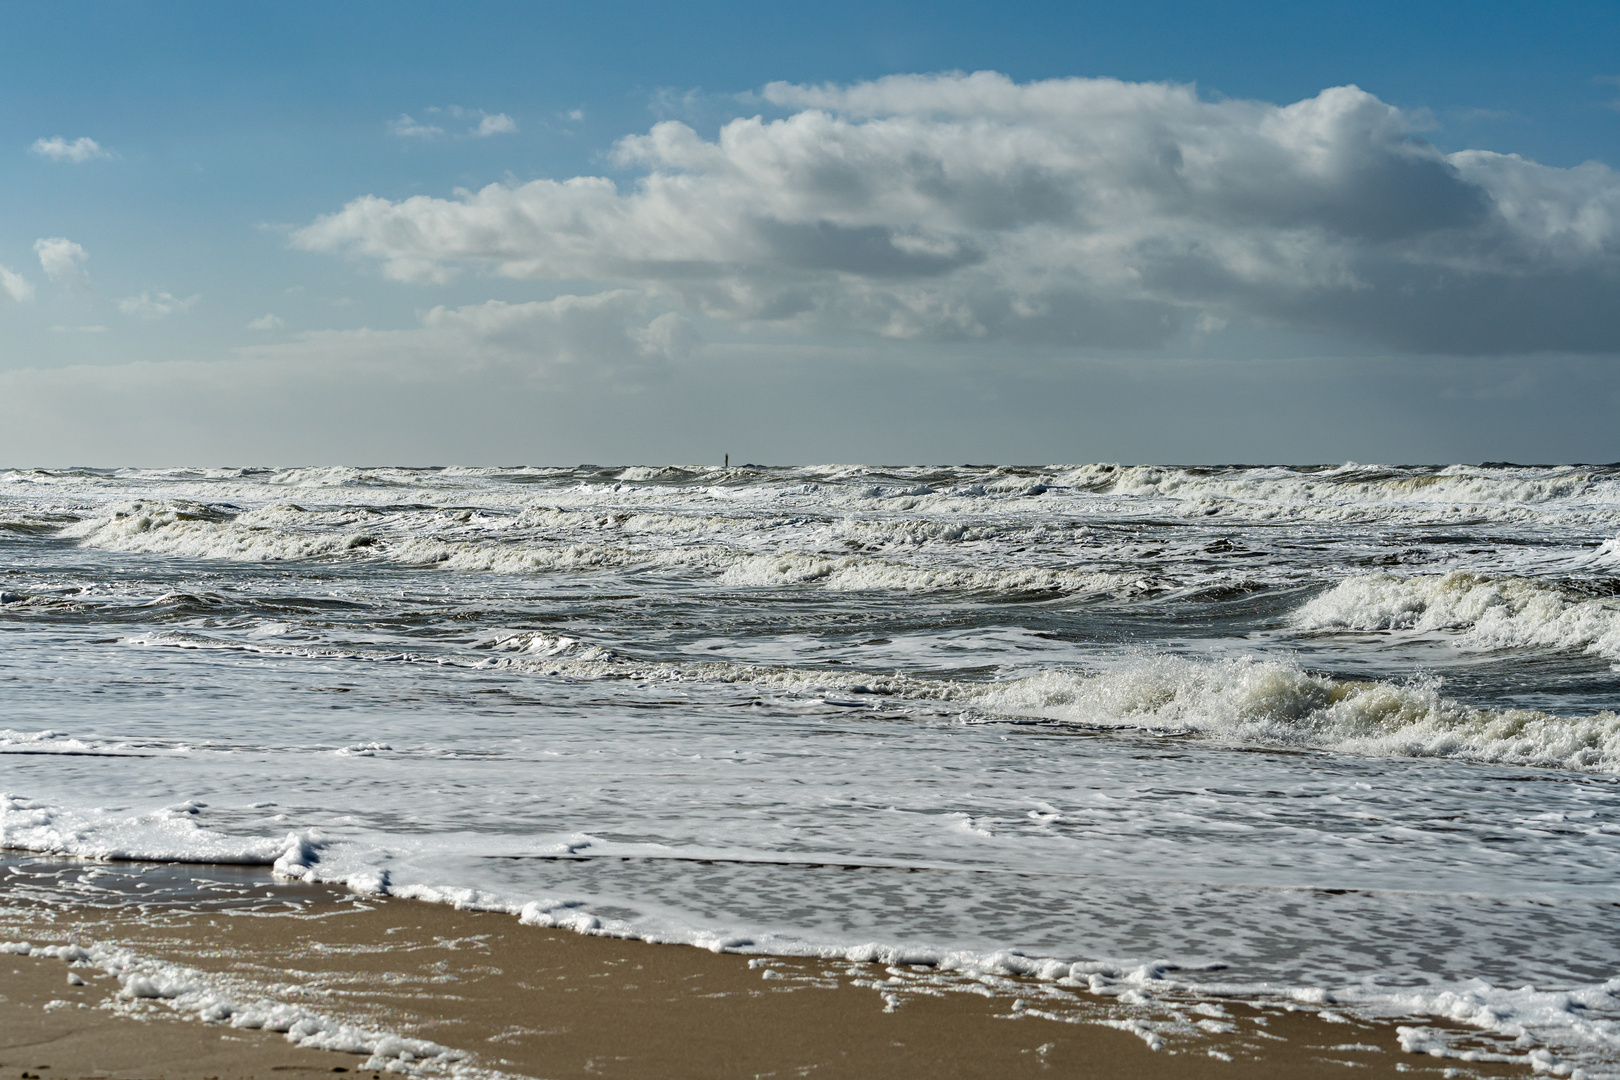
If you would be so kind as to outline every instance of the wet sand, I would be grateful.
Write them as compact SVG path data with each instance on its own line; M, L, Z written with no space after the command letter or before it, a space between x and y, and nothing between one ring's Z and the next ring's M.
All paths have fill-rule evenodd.
M1145 1009L1031 983L943 983L935 973L870 964L754 958L522 926L513 917L401 900L359 900L333 890L279 884L265 889L258 908L242 903L66 907L38 902L8 884L0 887L0 942L116 943L149 957L222 977L237 999L252 992L314 1013L435 1042L462 1055L436 1069L540 1077L1078 1077L1258 1080L1305 1077L1518 1076L1528 1068L1439 1059L1402 1052L1394 1023L1338 1023L1305 1011L1228 1005L1221 1019L1183 1011L1182 1034L1164 1028L1158 1050L1137 1034L1104 1025L1167 1017L1174 1006ZM183 1015L162 1000L120 998L118 980L93 967L36 956L0 955L0 1077L258 1078L362 1071L365 1056L299 1048L277 1033L236 1028ZM1224 1033L1193 1032L1197 1020L1232 1028ZM70 971L86 985L67 985Z

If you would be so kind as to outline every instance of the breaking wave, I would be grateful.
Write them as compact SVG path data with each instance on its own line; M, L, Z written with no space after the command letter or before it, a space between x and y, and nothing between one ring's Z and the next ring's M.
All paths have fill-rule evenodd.
M697 572L737 587L777 587L815 583L829 590L1037 592L1136 595L1159 587L1150 576L1035 565L1003 566L923 565L867 554L841 554L780 548L762 552L723 542L671 544L637 542L639 535L699 533L712 537L733 520L697 520L670 515L609 516L616 535L596 538L606 524L598 515L532 510L494 526L471 513L415 508L415 517L402 523L382 523L376 511L357 507L317 514L284 504L235 516L202 504L154 506L136 505L69 526L61 534L99 550L205 559L268 562L338 557L381 559L401 565L502 573L527 573L632 570ZM934 523L898 523L884 533L901 549L927 542L983 538L993 531ZM564 524L586 531L589 539L546 537L544 530ZM437 528L422 528L424 516Z
M1055 472L1057 482L1102 494L1130 495L1184 501L1231 500L1247 504L1276 504L1279 511L1304 505L1321 507L1322 516L1392 505L1420 505L1483 508L1544 505L1558 502L1620 509L1620 486L1611 470L1582 467L1541 468L1454 466L1439 468L1398 468L1350 463L1328 469L1268 468L1181 468L1150 466L1088 465Z
M1384 574L1360 575L1346 579L1302 606L1290 619L1296 628L1307 631L1458 631L1467 643L1485 649L1524 648L1577 649L1615 659L1620 657L1620 608L1611 600L1573 597L1556 586L1524 578L1491 576L1456 570L1443 575L1397 577Z
M640 662L570 637L528 631L497 638L484 646L505 653L496 663L528 667L550 675L581 678L611 677L744 683L784 693L853 695L874 703L883 700L947 704L973 722L1033 719L1091 729L1130 729L1197 736L1241 746L1319 749L1382 757L1451 758L1481 763L1572 769L1604 773L1620 773L1620 715L1606 711L1591 716L1563 717L1536 710L1479 708L1445 696L1437 679L1406 682L1340 680L1307 671L1290 662L1246 657L1203 661L1165 654L1138 655L1110 669L1093 672L1054 668L1006 680L982 682L721 663Z
M1620 715L1608 711L1585 717L1562 717L1535 710L1477 708L1442 695L1438 680L1408 682L1336 680L1281 661L1246 658L1210 661L1154 655L1111 671L1085 675L1053 670L987 688L975 698L976 707L995 714L1029 715L1100 728L1127 727L1193 732L1235 744L1326 749L1376 756L1458 758L1475 762L1620 772Z
M474 653L415 654L373 649L345 649L177 632L148 633L127 639L131 644L187 649L213 649L363 662L404 662L468 668L511 668L553 678L688 682L754 687L768 693L884 708L916 709L978 723L1034 721L1092 730L1134 730L1197 737L1240 747L1329 750L1376 757L1445 758L1481 763L1620 773L1620 715L1608 710L1585 716L1562 716L1538 710L1478 707L1444 695L1442 680L1431 677L1400 681L1339 679L1307 670L1292 661L1244 656L1214 660L1141 652L1101 670L1053 668L996 680L932 678L917 675L726 662L641 659L570 635L513 629L487 635L474 643Z

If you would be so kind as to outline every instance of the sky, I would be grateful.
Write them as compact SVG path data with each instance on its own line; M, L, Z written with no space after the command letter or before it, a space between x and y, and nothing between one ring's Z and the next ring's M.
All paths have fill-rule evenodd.
M1620 456L1620 4L1503 4L889 3L742 4L0 2L0 465L452 464L946 462L1608 462Z

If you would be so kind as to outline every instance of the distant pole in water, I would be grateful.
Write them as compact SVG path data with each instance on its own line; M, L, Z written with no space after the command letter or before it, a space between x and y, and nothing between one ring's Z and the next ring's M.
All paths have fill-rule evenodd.
M724 454L724 461L723 468L729 469L729 453Z

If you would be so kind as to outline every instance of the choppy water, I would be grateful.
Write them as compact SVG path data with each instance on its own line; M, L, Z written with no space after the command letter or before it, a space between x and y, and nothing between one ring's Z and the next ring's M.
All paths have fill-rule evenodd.
M89 856L275 863L282 873L523 911L529 921L776 952L891 955L1074 980L1104 989L1170 987L1452 1015L1602 1072L1620 1053L1620 468L1139 468L1104 466L1034 468L74 470L0 473L0 826L6 847Z

